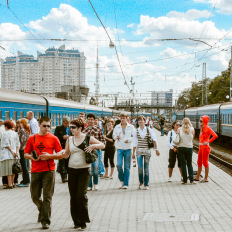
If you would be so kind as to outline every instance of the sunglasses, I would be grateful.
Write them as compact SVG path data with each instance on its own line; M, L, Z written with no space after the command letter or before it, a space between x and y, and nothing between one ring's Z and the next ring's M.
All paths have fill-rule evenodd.
M203 122L201 119L200 122Z
M50 128L52 126L48 125L41 125L45 128L46 127Z
M70 129L76 129L78 127L76 126L70 126Z
M176 126L180 126L180 124L176 124Z

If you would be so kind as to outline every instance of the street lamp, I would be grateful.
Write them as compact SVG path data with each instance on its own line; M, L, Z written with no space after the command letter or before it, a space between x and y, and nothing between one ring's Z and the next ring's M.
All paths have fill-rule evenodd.
M229 99L231 97L228 95L227 94L226 99Z
M114 43L110 40L109 46L110 48L114 48L115 47Z

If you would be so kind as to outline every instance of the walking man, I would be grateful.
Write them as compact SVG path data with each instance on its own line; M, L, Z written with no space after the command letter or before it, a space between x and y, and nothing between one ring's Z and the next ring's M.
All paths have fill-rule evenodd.
M96 117L94 114L91 113L87 115L87 120L88 126L82 131L86 134L92 136L99 141L103 143L105 142L104 137L103 139L103 134L101 129L93 125ZM88 189L87 189L88 191L92 190L93 185L92 182L92 175L93 177L94 185L94 189L97 190L98 190L98 184L99 166L99 157L101 157L101 150L99 149L97 150L98 158L95 162L94 161L91 165L91 175Z
M131 162L132 150L133 142L134 126L128 123L127 121L127 117L126 113L121 113L120 115L121 123L116 126L113 132L113 139L118 142L116 143L117 155L117 163L118 177L121 183L121 188L126 189L128 189L129 183L130 172ZM123 160L124 162L124 171L123 168Z
M56 136L57 136L61 144L63 150L64 148L65 150L65 145L66 141L69 137L70 133L69 127L70 119L68 116L64 116L62 120L62 125L56 127L54 134ZM67 179L68 173L68 165L69 159L60 159L58 163L58 169L61 176L62 181L63 183L68 182L68 177Z
M39 131L40 129L37 121L34 117L34 113L32 111L28 111L27 114L27 118L29 121L31 131L31 135L33 135L37 133L39 133Z
M51 213L52 197L54 192L55 180L55 164L54 159L62 159L62 150L61 145L57 137L50 133L50 119L47 117L43 117L39 119L39 124L40 132L34 135L29 138L24 151L26 159L32 160L31 179L31 184L30 188L32 200L37 207L39 211L38 222L41 222L42 226L42 229L48 229L50 225ZM38 158L31 156L32 151L38 154ZM43 199L41 199L41 195L43 192Z

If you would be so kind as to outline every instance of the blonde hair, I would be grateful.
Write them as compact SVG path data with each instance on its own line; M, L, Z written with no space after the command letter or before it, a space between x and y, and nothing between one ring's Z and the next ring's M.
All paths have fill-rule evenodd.
M189 118L184 118L182 122L182 129L185 134L190 134L192 126L192 125Z

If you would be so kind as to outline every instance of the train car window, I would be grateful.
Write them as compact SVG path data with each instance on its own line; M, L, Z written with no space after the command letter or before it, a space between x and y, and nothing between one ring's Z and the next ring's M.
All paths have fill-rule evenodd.
M37 112L37 119L41 118L40 117L40 112Z
M13 119L16 123L17 119L17 111L13 111Z
M53 122L54 123L53 117L53 113L50 113L51 125L54 126Z
M2 119L2 111L0 109L0 119Z
M55 113L54 116L54 126L57 126L57 113Z
M59 126L60 124L60 114L59 112L57 117L58 123Z
M227 117L228 121L227 120L227 124L230 124L230 115L228 113Z
M5 120L9 120L10 118L10 112L9 111L5 111Z
M230 116L230 124L232 124L232 113Z
M24 118L24 112L22 111L20 111L20 119L23 118Z

